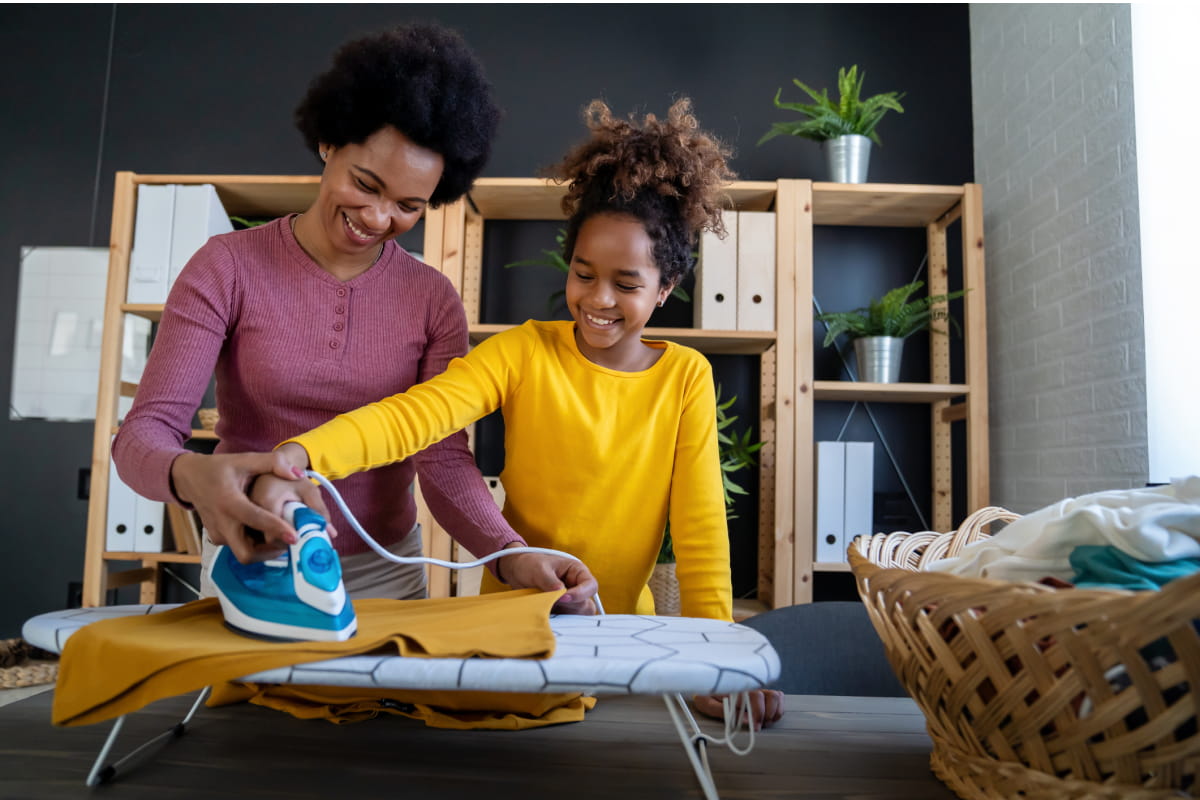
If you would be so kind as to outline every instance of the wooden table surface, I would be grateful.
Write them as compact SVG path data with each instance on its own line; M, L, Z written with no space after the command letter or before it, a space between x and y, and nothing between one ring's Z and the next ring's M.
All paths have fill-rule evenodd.
M662 699L655 697L603 697L584 722L519 732L453 731L426 728L419 722L395 716L345 725L297 720L281 713L247 705L200 709L183 738L168 741L111 785L89 790L84 781L112 723L61 729L50 725L51 691L0 708L0 798L192 798L467 798L471 800L616 798L623 800L703 797ZM714 779L723 799L852 798L856 800L948 800L955 797L928 770L930 744L920 712L909 698L871 698L788 695L784 720L758 736L752 753L741 758L720 747L709 751ZM112 761L179 721L191 703L191 696L161 701L128 717L115 746ZM718 736L719 724L702 719L706 731Z

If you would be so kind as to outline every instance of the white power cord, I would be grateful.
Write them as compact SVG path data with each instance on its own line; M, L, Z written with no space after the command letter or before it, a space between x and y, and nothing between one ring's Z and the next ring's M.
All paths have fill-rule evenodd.
M313 470L306 470L304 475L316 481L329 492L336 504L357 534L381 557L399 564L430 564L452 569L466 569L484 565L501 557L526 553L534 553L564 557L582 563L580 559L568 553L552 549L535 547L520 547L503 549L471 562L449 562L444 560L426 557L405 557L392 554L384 548L365 531L345 503L339 492L325 476ZM605 614L598 593L592 597L598 614Z

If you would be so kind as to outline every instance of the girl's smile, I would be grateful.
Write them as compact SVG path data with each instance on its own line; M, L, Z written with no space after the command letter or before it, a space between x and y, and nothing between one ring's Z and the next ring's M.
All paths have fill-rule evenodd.
M590 217L580 227L571 259L566 288L567 305L576 323L576 339L581 352L594 363L619 371L637 371L649 368L662 352L646 346L641 340L641 335L655 307L670 293L671 287L661 287L661 274L653 259L652 241L640 221L628 215L605 213Z

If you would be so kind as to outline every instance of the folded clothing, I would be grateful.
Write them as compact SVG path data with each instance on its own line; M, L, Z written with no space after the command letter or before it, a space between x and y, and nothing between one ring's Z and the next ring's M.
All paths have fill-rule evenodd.
M1110 546L1141 562L1161 562L1200 557L1200 476L1177 479L1169 485L1140 489L1100 492L1064 500L1015 520L994 536L964 547L957 556L936 561L925 568L930 571L1014 581L1037 581L1047 576L1069 580L1074 572L1069 560L1071 552L1081 546Z
M514 692L375 690L353 687L260 684L244 682L228 682L214 687L209 706L216 706L245 702L281 711L300 719L324 719L337 725L376 718L381 714L399 715L423 721L427 727L457 729L519 730L583 720L586 711L594 707L597 699L576 693L536 694Z
M1188 558L1154 562L1141 561L1112 546L1085 545L1075 548L1068 557L1075 574L1072 583L1078 588L1103 588L1137 590L1157 590L1174 579L1188 576L1200 570L1200 558Z
M51 721L58 725L91 724L135 711L151 702L274 668L369 652L391 652L403 656L454 658L483 657L512 658L546 658L554 654L555 638L549 624L550 608L562 593L525 589L480 596L407 601L376 599L354 601L359 633L345 642L267 642L243 636L226 629L217 599L200 600L161 613L108 619L85 626L70 636L63 650Z

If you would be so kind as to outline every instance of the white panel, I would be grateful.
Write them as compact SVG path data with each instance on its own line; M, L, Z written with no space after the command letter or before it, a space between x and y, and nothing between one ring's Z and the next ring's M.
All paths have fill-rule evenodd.
M845 442L845 462L844 531L840 561L847 561L846 553L856 536L870 536L873 532L873 504L874 442Z
M110 457L105 549L109 551L128 552L134 551L134 533L136 526L136 495L131 488L122 482Z
M211 236L232 231L233 227L224 209L214 186L205 183L202 185L181 185L176 188L170 255L170 263L168 279L168 291L189 259L206 243Z
M151 500L135 494L136 515L134 537L134 548L136 552L147 552L154 553L163 551L163 535L165 507L163 502Z
M775 330L776 219L773 212L738 212L738 231L737 328L741 330Z
M94 332L102 325L109 252L107 248L23 247L22 252L14 353L10 419L88 420L94 418L100 358L100 341Z
M1147 429L1150 482L1165 483L1176 477L1200 474L1200 415L1195 412L1200 392L1200 371L1195 367L1194 345L1200 338L1200 318L1193 307L1200 292L1200 263L1193 243L1194 189L1200 182L1200 162L1189 148L1179 149L1180 126L1179 77L1200 71L1200 52L1191 41L1200 26L1200 5L1136 3L1130 5L1137 151L1138 194L1146 357Z
M694 313L694 326L699 329L716 330L735 330L737 326L737 265L738 213L731 211L722 212L727 234L726 239L719 239L715 234L706 231L701 236L693 299Z
M130 268L127 289L127 302L141 304L163 304L167 298L172 235L175 191L176 185L139 185L138 191L133 244L130 260Z
M845 548L843 544L844 534L844 505L845 447L843 442L815 442L817 453L815 475L816 484L815 499L816 506L814 531L816 538L815 547L816 561L822 563L836 563L844 561Z

